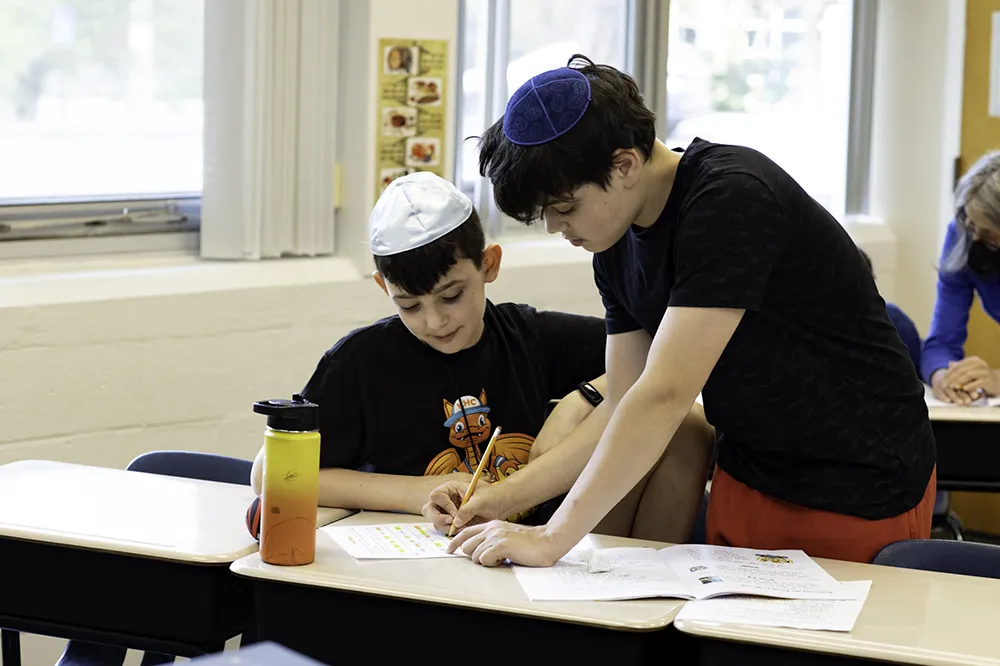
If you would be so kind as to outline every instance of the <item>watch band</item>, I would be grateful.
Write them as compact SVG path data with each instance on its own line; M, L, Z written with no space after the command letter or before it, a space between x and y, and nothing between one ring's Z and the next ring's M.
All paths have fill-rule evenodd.
M588 403L589 403L594 407L596 407L602 403L604 399L602 395L593 385L588 382L583 382L577 386L577 389Z

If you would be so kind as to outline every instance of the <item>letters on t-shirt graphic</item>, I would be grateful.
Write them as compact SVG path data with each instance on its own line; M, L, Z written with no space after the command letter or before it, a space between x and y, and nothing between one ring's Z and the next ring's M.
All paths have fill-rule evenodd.
M487 446L493 430L493 425L489 417L491 409L487 403L486 391L482 390L478 398L468 395L461 397L453 403L443 398L444 411L446 419L443 425L448 429L448 440L451 446L434 457L425 469L425 475L438 475L456 472L474 473L480 461L480 456ZM501 432L487 466L487 470L497 481L505 478L527 463L534 438L524 434Z

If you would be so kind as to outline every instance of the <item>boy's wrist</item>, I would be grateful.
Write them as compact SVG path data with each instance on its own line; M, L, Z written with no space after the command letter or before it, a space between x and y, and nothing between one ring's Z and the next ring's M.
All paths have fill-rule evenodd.
M568 552L578 543L580 539L574 537L564 524L560 524L550 520L547 524L541 526L541 531L543 539L547 542L548 547L556 554L555 559L559 559L563 555Z
M431 493L441 485L450 480L447 475L428 475L415 478L416 483L414 483L404 510L408 513L419 515L422 514L423 508L429 500Z

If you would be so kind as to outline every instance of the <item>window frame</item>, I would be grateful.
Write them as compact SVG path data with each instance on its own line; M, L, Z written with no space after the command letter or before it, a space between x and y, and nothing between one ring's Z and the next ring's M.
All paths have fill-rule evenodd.
M0 201L0 260L38 258L128 252L176 252L186 254L197 254L201 223L201 192L152 191L144 194L16 198ZM143 221L143 216L156 212L162 213L159 217L170 217L171 221Z
M872 108L876 49L877 3L853 0L851 4L852 31L847 142L847 172L845 176L844 219L869 214ZM670 0L627 0L626 21L626 66L635 78L648 105L656 114L657 136L662 139L667 133L667 64ZM486 82L485 127L502 115L507 97L506 84L506 55L510 26L510 0L488 0ZM479 177L475 199L488 234L493 238L508 238L517 223L495 210L490 182ZM460 7L459 36L459 80L464 69L463 51L465 4L463 0ZM465 138L460 136L456 142L456 175L461 167L461 141ZM461 120L464 99L459 88L458 116ZM497 45L503 45L503 58L498 56Z
M484 70L486 77L484 82L483 127L489 127L504 113L510 92L507 88L507 68L509 61L511 10L510 0L486 0L487 10ZM529 228L497 210L494 202L492 185L487 178L480 177L476 180L474 201L488 237L492 240L533 240L545 234L538 224ZM469 36L465 32L467 0L459 0L458 58L457 77L459 82L456 115L456 136L454 158L456 183L462 171L462 146L466 137L462 135L461 121L463 117L464 97L461 83L465 69L464 62L465 44ZM625 67L632 70L637 58L631 46L636 27L647 9L662 4L656 0L625 0Z

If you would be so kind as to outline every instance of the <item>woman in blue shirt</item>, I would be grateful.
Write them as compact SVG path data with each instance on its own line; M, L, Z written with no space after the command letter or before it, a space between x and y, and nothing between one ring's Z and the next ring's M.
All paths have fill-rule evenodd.
M974 295L978 295L985 311L996 321L1000 322L1000 150L984 155L960 181L956 188L956 218L949 224L940 262L936 301L929 335L925 342L921 359L922 377L931 385L934 396L941 400L959 404L968 404L979 397L1000 395L1000 370L991 367L982 359L976 356L964 357L963 346L967 336L967 324Z

